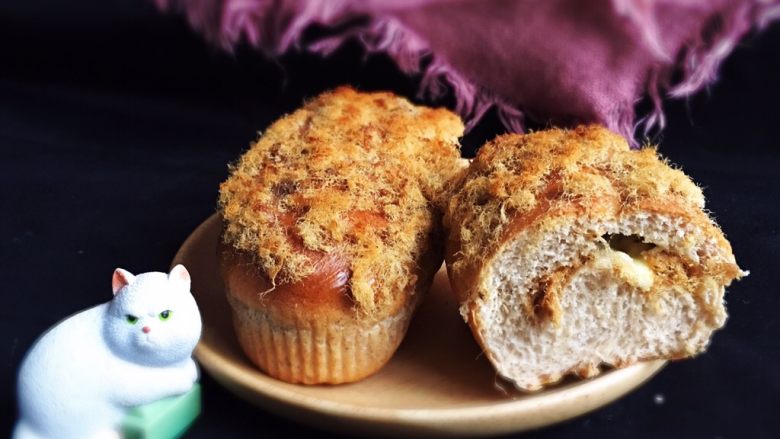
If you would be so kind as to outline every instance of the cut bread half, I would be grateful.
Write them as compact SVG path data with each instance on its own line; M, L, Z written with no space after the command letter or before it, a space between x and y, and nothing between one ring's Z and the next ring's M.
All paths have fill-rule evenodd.
M737 267L730 246L715 223L705 214L702 193L680 170L671 169L651 148L632 152L622 138L600 127L592 126L569 131L553 130L526 135L505 135L484 146L455 187L444 219L448 230L447 263L451 282L461 302L461 312L497 371L521 389L534 390L558 381L568 373L586 377L597 375L604 364L619 367L642 360L687 358L705 350L713 331L725 324L724 289L732 280L747 274Z

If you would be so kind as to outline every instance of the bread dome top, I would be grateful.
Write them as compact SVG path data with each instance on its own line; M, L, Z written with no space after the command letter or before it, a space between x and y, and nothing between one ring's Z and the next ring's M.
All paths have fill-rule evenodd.
M632 151L625 139L601 126L591 125L569 130L553 129L526 134L507 134L496 138L482 147L468 169L453 185L444 220L449 230L450 247L458 253L453 266L454 270L467 270L499 245L510 223L529 225L536 220L555 221L555 217L547 218L544 214L561 206L608 198L625 211L651 205L677 206L678 211L709 230L729 253L731 247L704 211L704 198L701 190L681 171L670 166L652 146Z
M272 284L297 282L313 272L316 260L326 254L335 254L348 265L351 295L362 310L373 311L413 284L415 263L429 248L430 235L437 230L440 216L434 205L445 185L460 169L458 138L462 135L463 125L459 118L448 110L420 107L389 93L361 93L345 86L317 97L298 110L272 124L258 140L231 168L231 176L220 186L219 207L224 223L223 241L236 249L253 255L259 268Z

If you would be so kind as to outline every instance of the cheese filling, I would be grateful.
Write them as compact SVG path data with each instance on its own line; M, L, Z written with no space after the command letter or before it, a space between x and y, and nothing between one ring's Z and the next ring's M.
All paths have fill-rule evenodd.
M653 286L654 274L642 257L643 252L655 246L642 242L641 238L634 236L614 235L604 237L610 245L597 253L594 262L594 268L601 269L610 269L631 285L647 292Z

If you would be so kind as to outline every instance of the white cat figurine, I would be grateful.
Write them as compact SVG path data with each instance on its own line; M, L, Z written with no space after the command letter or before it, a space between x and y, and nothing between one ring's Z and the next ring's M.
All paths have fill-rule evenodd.
M189 391L198 378L198 370L191 356L200 336L202 324L198 308L190 290L190 276L184 266L178 265L168 273L151 272L135 276L121 268L114 271L112 282L114 296L112 300L80 312L60 322L43 335L28 353L20 368L18 387L20 419L14 431L14 439L84 439L117 437L122 419L130 408Z

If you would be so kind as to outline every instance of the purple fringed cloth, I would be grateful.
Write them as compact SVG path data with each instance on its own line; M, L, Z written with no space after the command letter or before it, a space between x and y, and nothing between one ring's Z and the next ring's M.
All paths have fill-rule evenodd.
M780 16L780 0L156 0L162 10L184 10L192 26L213 42L228 50L243 41L275 56L295 48L328 55L350 37L360 42L368 53L383 52L389 55L406 74L422 74L420 94L435 100L451 88L456 96L457 110L471 127L494 105L505 125L513 131L522 131L525 116L542 123L569 125L585 122L599 122L631 139L637 126L663 128L662 96L681 97L690 95L715 80L718 68L742 36L753 29L761 29ZM312 25L338 29L337 33L303 42L303 32ZM655 109L637 121L634 105L647 95Z

